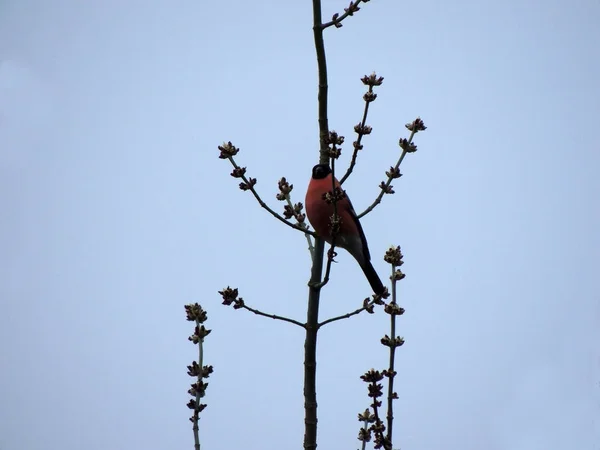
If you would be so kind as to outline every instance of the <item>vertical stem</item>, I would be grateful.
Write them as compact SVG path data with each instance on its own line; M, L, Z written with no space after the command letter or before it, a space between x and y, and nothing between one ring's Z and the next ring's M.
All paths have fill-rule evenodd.
M324 243L322 239L316 237L315 242L315 249L310 281L309 286L309 292L307 316L304 364L304 392L305 424L304 447L307 450L315 450L317 446L317 408L316 385L316 352L318 325L318 315L320 295L320 287L317 287L321 280L323 264Z
M305 424L304 446L305 450L315 450L317 446L317 409L316 386L316 352L318 325L318 317L320 294L320 284L322 275L324 246L323 240L317 237L315 241L315 248L313 254L307 313L305 348L304 365L304 390ZM328 125L327 99L328 89L326 60L323 36L321 4L321 0L313 0L313 29L318 69L318 110L320 163L324 164L329 162L327 139L329 134Z
M392 444L393 424L393 403L394 383L395 375L391 375L388 379L387 417L387 438L389 443ZM390 346L389 365L389 371L393 373L395 365L395 354L396 346L395 348L396 334L396 314L390 314L391 327L390 334L391 339L394 344ZM396 270L396 266L392 264L392 302L394 305L398 302L396 300L397 294L397 282L394 275Z
M369 424L368 420L364 420L363 423L363 429L365 434L367 434L369 426ZM365 439L362 440L361 450L366 450L366 448L367 440Z
M320 163L325 164L329 162L329 158L327 148L327 138L329 133L328 124L328 87L326 58L323 35L321 5L321 0L313 0L313 29L318 68L318 116L320 143Z
M193 419L193 431L195 444L194 445L195 450L200 450L201 446L199 436L199 414L198 412L200 404L201 399L200 394L200 388L202 381L203 355L203 338L201 338L198 343L199 353L198 359L198 363L200 367L200 373L198 374L197 383L196 395L195 399L196 403L196 408L194 412ZM200 330L200 321L196 318L196 330Z

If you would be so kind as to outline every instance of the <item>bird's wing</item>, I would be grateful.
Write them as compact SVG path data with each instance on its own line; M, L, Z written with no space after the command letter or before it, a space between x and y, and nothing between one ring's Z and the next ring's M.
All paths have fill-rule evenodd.
M360 222L351 202L347 196L346 199L348 201L349 211L359 233L362 245L364 255L367 261L371 260L369 249L367 243L366 237L363 230Z

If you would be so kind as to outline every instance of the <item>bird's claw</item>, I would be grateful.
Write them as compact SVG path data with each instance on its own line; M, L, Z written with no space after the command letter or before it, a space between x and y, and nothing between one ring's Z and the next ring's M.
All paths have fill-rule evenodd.
M337 256L337 252L335 252L333 248L330 248L328 251L328 257L331 262L337 263L334 258Z

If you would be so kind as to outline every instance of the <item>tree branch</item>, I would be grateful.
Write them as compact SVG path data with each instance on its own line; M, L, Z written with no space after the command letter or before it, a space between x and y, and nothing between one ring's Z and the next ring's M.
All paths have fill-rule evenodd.
M257 315L269 318L286 322L294 324L306 329L306 325L296 320L281 316L266 313L243 304L242 308L247 310Z
M387 421L387 439L391 444L393 441L393 401L397 396L394 390L394 381L396 373L394 369L395 365L395 346L390 346L389 351L388 387L387 406L387 413L386 417ZM392 264L392 305L396 306L397 304L396 300L397 292L396 266ZM390 314L390 335L392 339L396 340L396 314Z
M386 253L384 260L391 264L392 296L391 302L384 307L385 312L390 315L390 336L386 335L381 339L381 343L389 348L389 367L382 372L388 379L387 406L387 412L386 417L387 421L385 441L392 447L393 439L393 401L399 398L394 389L394 381L397 374L395 370L395 353L396 349L404 344L404 339L396 335L396 316L404 315L404 309L398 306L397 301L397 282L403 279L405 276L399 268L403 263L403 255L399 246L396 247L391 247Z
M314 247L308 297L304 361L304 393L305 429L303 445L305 450L317 450L317 422L316 371L316 354L319 306L321 289L318 285L321 280L323 265L324 244L322 238L316 237ZM318 70L318 112L319 134L319 162L325 164L329 162L327 139L329 134L328 123L328 88L326 58L323 35L321 1L313 0L313 31Z
M387 181L382 183L380 186L381 190L379 194L373 203L364 211L358 215L359 220L361 218L373 210L381 201L385 193L389 193L389 189L392 181L395 177L394 178L394 173L398 171L401 164L405 156L408 151L404 148L401 154L393 169L389 173ZM411 144L415 133L417 133L414 131L412 131L407 143Z
M232 306L235 310L244 309L248 310L253 313L262 316L295 324L302 327L306 325L296 320L272 314L268 314L253 308L246 305L242 297L239 297L239 290L228 286L219 292L223 300L222 304L226 306Z
M288 221L268 206L261 198L257 192L254 187L255 181L253 182L245 176L242 169L240 166L238 166L232 156L228 156L227 158L240 175L235 177L240 178L245 182L246 190L250 190L262 208L266 209L273 216L280 221L294 229L301 231L314 237L315 233L308 230L299 225L292 223Z
M327 141L329 133L328 122L328 79L326 58L323 35L321 4L321 0L313 0L313 30L318 69L318 116L320 144L320 164L327 164L329 160Z
M187 366L189 376L195 378L195 382L191 386L188 392L194 398L188 402L187 406L194 411L190 420L193 424L194 446L195 450L200 450L199 423L199 415L207 405L199 403L205 394L206 388L209 385L202 380L209 377L213 370L213 366L203 366L203 344L205 337L209 335L211 330L205 328L204 324L207 319L207 314L198 303L185 305L186 320L195 322L194 333L187 339L199 347L198 361L193 361L191 365Z
M353 144L354 148L350 164L346 172L340 181L342 185L351 174L356 163L358 152L362 147L361 142L363 136L367 133L364 133L369 107L370 102L368 99L367 95L365 95L365 105L362 120L359 126L355 128L358 135L357 140ZM373 95L373 86L369 86L368 94Z
M311 255L311 260L314 253L314 247L311 238L312 234L313 235L308 229L305 223L301 222L298 222L298 226L300 226L304 231L305 229L305 236L307 241L308 247L308 249ZM285 197L286 202L289 208L293 210L294 206L290 198L289 194L288 193Z
M317 237L315 240L315 249L309 284L309 291L307 312L306 333L304 349L304 393L305 427L304 441L303 445L305 450L316 450L317 446L317 422L316 371L317 364L316 359L317 336L319 327L318 323L318 319L320 296L321 289L318 285L321 279L323 264L324 243L322 239Z
M395 166L390 168L390 171L385 173L388 177L387 182L381 182L380 187L381 191L373 203L364 211L357 216L361 218L374 209L381 201L384 194L393 194L394 192L391 186L392 180L401 176L399 168L407 152L408 153L413 153L417 151L417 146L413 142L414 135L420 131L423 131L427 129L423 121L419 116L415 120L404 125L410 131L410 135L408 139L402 138L399 141L399 145L403 150ZM370 76L375 78L375 73ZM378 82L384 80L381 78Z
M360 308L354 311L338 316L331 318L319 323L319 328L323 326L340 320L349 318L355 315L359 314L364 311L368 311L376 302L373 300L369 301L365 301L365 304Z
M342 27L342 21L349 16L351 16L360 9L358 6L361 3L365 3L370 0L358 0L354 2L351 1L348 8L343 9L345 11L341 16L337 13L333 15L332 20L322 25L323 30L331 26L338 28Z

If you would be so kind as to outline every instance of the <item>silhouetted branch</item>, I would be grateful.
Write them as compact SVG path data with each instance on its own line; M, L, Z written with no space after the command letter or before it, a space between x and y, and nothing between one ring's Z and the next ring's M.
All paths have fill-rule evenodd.
M394 379L397 374L395 370L395 349L404 344L404 339L396 335L396 317L405 313L404 309L398 306L396 301L397 291L397 283L406 276L398 269L403 263L403 257L400 246L388 248L383 259L392 266L392 274L390 278L392 282L392 301L384 306L385 313L390 314L390 335L385 335L380 342L389 349L389 365L387 369L380 371L372 369L360 377L364 382L369 383L368 394L373 401L370 405L373 414L368 409L357 417L363 424L360 429L358 438L363 444L363 449L368 441L374 436L375 449L382 448L386 450L391 450L393 446L392 434L393 424L393 400L399 399L394 389ZM379 409L383 403L379 398L383 396L383 385L379 382L388 377L387 408L387 427L382 421Z
M309 234L314 237L314 233L299 225L294 224L290 222L269 207L261 198L255 189L254 186L257 182L256 178L247 178L245 174L247 168L238 166L232 157L240 151L231 142L227 142L217 148L221 151L219 158L222 159L228 159L233 166L234 169L230 175L235 178L239 178L243 180L239 186L242 191L250 191L254 196L260 205L276 218L285 224L295 229L303 232Z
M188 340L197 345L199 350L198 361L193 361L191 365L187 367L189 376L193 377L197 380L191 386L188 392L194 398L188 402L187 406L194 411L190 420L193 424L193 429L195 450L200 450L199 427L199 413L204 410L207 405L199 402L204 396L208 383L203 382L203 378L208 378L213 371L213 366L203 366L203 346L204 338L212 331L205 328L203 324L207 319L207 314L198 303L185 305L186 316L187 320L195 322L195 330Z
M371 0L358 0L356 1L351 1L348 8L344 8L344 13L341 15L337 13L334 14L331 21L326 23L322 25L322 29L325 29L331 26L335 26L337 28L342 28L342 21L349 16L353 16L354 13L359 11L361 9L357 6L361 3L365 3Z
M296 320L285 317L272 314L265 313L258 310L250 307L244 304L243 303L242 308L254 313L254 314L265 317L277 320L283 321L297 325L303 328L306 328L306 325Z
M324 241L316 236L312 258L311 276L308 284L309 290L307 310L306 331L304 350L304 375L303 386L305 418L304 417L305 429L303 443L304 450L317 450L317 421L316 372L316 354L319 306L321 289L318 285L321 280L323 265ZM328 163L329 158L327 140L329 134L328 121L328 86L326 57L323 36L321 0L313 0L313 34L317 59L318 73L318 113L319 135L319 163L324 164Z
M218 292L222 297L223 301L222 304L228 306L232 305L234 309L245 309L257 315L277 320L283 321L297 325L301 327L306 328L305 324L290 318L266 313L250 307L246 305L242 297L239 297L239 292L237 288L232 288L228 287Z
M311 239L312 234L309 231L305 223L303 222L298 224L300 225L299 226L306 230L305 237L307 241L308 247L308 249L311 255L311 260L314 253L314 248L313 243ZM293 208L294 207L289 196L286 196L286 201L289 208Z
M363 302L363 306L355 311L331 318L319 323L319 327L344 319L346 319L358 314L366 310L369 314L373 314L375 304L383 304L380 296L374 295L372 300L366 297Z
M358 420L363 424L359 432L358 440L362 441L361 450L365 450L367 442L371 441L371 433L369 430L369 425L375 421L375 417L371 413L368 408L361 414L360 412L358 415Z
M399 145L403 150L395 166L390 168L391 169L385 173L388 177L386 182L381 181L380 186L381 191L373 203L364 211L358 215L359 219L366 215L376 207L381 201L384 194L393 194L394 192L391 185L392 180L401 176L399 168L404 158L407 153L413 153L417 151L417 146L412 141L415 134L419 131L425 130L426 128L423 122L419 117L412 122L405 125L411 132L411 133L408 139L399 139Z
M391 450L392 446L384 434L386 428L380 417L379 410L382 403L378 399L383 395L381 382L386 375L375 369L371 369L360 377L365 383L368 383L368 396L373 400L370 406L374 413L369 417L372 424L365 432L359 432L359 439L363 441L371 439L371 434L374 435L375 448L377 449L382 447L386 450ZM359 414L359 419L362 417Z
M320 153L319 163L324 164L329 163L328 147L327 142L329 133L328 120L328 79L326 57L324 44L322 23L321 0L313 0L313 32L317 59L318 73L318 115L319 131Z
M404 339L396 335L396 317L405 313L404 308L399 307L397 303L397 282L403 279L405 276L399 268L403 263L403 257L400 246L387 250L384 260L391 264L392 296L391 302L385 306L385 312L390 315L390 337L384 336L381 342L389 348L389 364L388 368L384 373L388 378L387 413L386 417L387 421L387 431L386 440L391 443L393 442L393 400L398 399L398 395L394 390L394 381L397 374L395 370L395 352L396 348L404 344Z
M295 204L292 203L290 194L293 189L293 184L288 183L285 177L283 177L278 181L279 192L276 196L277 200L283 201L287 202L284 208L284 217L287 219L293 217L297 220L297 224L304 230L309 231L308 226L305 221L306 215L302 213L303 205L299 202ZM304 233L308 244L308 248L312 258L314 251L310 233Z
M365 103L365 105L361 122L354 127L354 129L358 136L356 141L353 142L353 148L354 148L350 164L345 174L340 181L340 184L343 184L352 172L357 160L358 151L363 149L363 147L361 143L363 136L371 133L372 129L371 127L366 125L366 121L370 104L378 97L373 91L374 86L380 86L383 81L384 77L377 77L374 72L369 76L365 75L361 80L364 84L369 86L367 91L363 96Z

